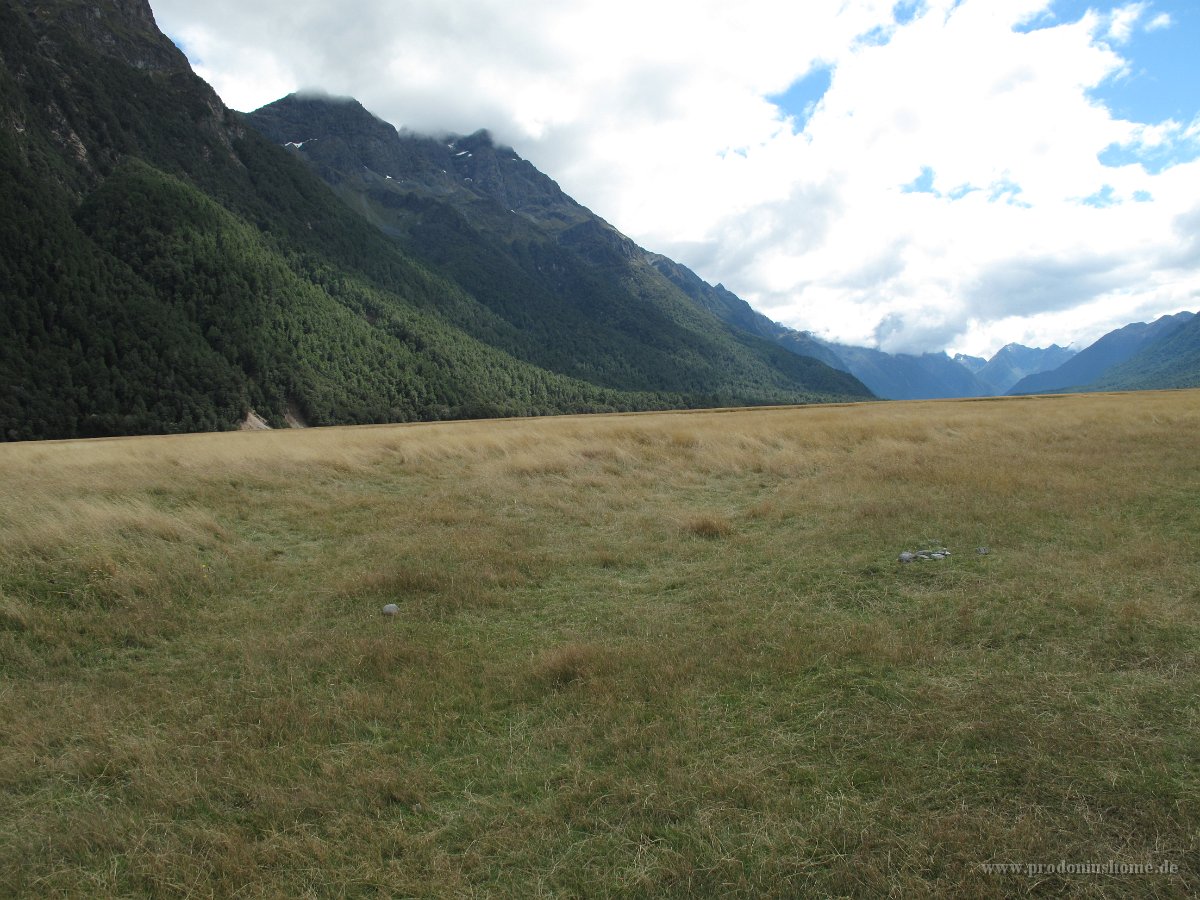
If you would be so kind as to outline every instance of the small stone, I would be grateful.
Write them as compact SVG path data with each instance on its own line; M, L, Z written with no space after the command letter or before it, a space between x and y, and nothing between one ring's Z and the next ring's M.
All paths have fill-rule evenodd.
M913 553L908 551L900 552L899 558L899 562L904 563L909 563L913 561L916 557Z
M397 615L399 611L399 609L397 605L393 603L389 603L383 607L382 612L385 616L393 617Z
M981 546L976 548L976 553L979 555L988 555L990 552L989 548L985 546Z
M931 554L931 558L935 560L941 560L945 558L944 554L940 552L935 552Z

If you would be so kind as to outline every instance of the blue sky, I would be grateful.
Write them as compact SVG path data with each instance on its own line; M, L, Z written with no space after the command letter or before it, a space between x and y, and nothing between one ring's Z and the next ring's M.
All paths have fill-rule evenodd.
M796 81L781 93L769 96L767 99L793 120L795 129L802 130L815 110L816 106L831 86L833 70L830 66L817 65L808 73Z
M1157 0L1147 5L1146 25L1159 19L1161 26L1132 28L1128 41L1118 45L1122 55L1128 62L1128 69L1088 93L1118 116L1135 121L1157 124L1172 118L1178 121L1190 121L1200 114L1200 6L1193 0ZM1104 9L1106 5L1072 0L1060 0L1052 4L1047 14L1035 18L1027 27L1031 29L1080 20L1091 9Z
M741 0L692 0L685 8L670 0L458 0L436 4L421 0L258 0L151 0L158 21L230 106L247 111L300 88L356 97L384 120L419 131L468 133L486 126L578 199L650 250L667 254L735 292L775 320L834 339L900 351L941 350L988 355L1007 342L1085 344L1114 327L1200 306L1200 11L1197 0Z
M1153 125L1167 121L1190 122L1200 116L1200 4L1194 0L1157 0L1142 5L1148 10L1142 28L1131 29L1128 40L1116 43L1128 66L1088 92L1088 96L1120 118ZM831 85L832 67L818 64L785 90L768 98L802 129ZM1081 21L1088 12L1111 9L1115 5L1081 0L1056 0L1013 30L1025 33ZM1200 151L1200 142L1174 147L1151 156L1148 164L1159 167L1192 158ZM923 9L920 0L909 0L895 5L893 15L896 26L908 25ZM873 40L885 40L889 30L883 29L873 32ZM1132 157L1112 151L1109 158L1122 162ZM1155 28L1144 27L1157 19L1160 23Z

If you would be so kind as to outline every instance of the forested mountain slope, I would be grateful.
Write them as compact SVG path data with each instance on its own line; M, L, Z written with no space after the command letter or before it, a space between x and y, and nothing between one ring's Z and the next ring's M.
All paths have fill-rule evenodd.
M395 129L349 98L289 95L250 114L247 120L273 142L303 158L344 200L426 265L465 288L500 319L478 335L521 358L560 373L627 391L652 389L745 398L780 398L799 384L812 391L867 397L862 384L818 361L781 351L768 330L751 330L716 313L663 269L687 270L646 251L564 193L555 182L507 147L497 145L487 132L438 138Z
M1009 395L1072 390L1107 381L1108 372L1146 350L1153 356L1153 348L1156 343L1167 338L1194 318L1191 312L1182 312L1173 315L1163 316L1150 323L1140 322L1129 324L1104 335L1056 368L1022 378L1009 391Z
M78 0L6 1L0 14L0 438L19 439L231 428L252 408L276 425L290 412L312 424L812 400L827 396L804 380L804 372L728 341L724 358L703 342L667 341L663 380L598 378L584 369L551 371L532 350L520 323L416 257L345 204L295 156L265 139L222 103L157 28L145 0L85 3ZM839 396L863 395L860 384L847 382ZM544 344L568 335L548 332Z
M1192 315L1185 317L1178 327L1171 329L1126 360L1110 368L1098 379L1087 386L1088 390L1124 390L1169 389L1200 387L1200 316Z

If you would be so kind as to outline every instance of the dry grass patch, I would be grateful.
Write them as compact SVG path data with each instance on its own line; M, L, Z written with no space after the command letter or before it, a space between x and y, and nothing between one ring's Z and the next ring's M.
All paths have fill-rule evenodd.
M555 689L560 689L579 682L586 682L595 678L613 664L612 652L591 644L576 642L569 642L544 651L535 657L531 666L531 677L536 684Z
M726 537L732 534L734 530L732 522L725 516L713 514L700 514L687 519L683 525L684 531L695 536L708 539L716 539Z
M1200 892L1195 724L1200 720L1200 547L1199 392L970 402L923 402L377 427L0 446L0 896L176 895L775 896L1189 896ZM982 862L1060 861L1176 862L1175 877L1029 879L983 873ZM945 561L900 565L897 553L936 539L954 551Z
M16 599L0 593L0 631L12 631L17 632L27 630L30 626L31 611L26 604Z

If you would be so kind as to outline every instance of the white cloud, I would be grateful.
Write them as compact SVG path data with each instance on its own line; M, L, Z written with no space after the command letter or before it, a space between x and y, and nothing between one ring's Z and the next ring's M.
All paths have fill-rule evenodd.
M885 349L991 351L1014 338L1036 343L1082 339L1137 316L1194 306L1200 287L1200 259L1175 226L1200 206L1200 161L1170 166L1155 174L1135 162L1105 167L1096 156L1109 146L1136 148L1187 136L1116 119L1086 93L1128 67L1119 49L1149 12L1149 3L1129 3L1027 33L1012 26L1045 17L1050 0L928 0L904 26L893 19L894 0L819 0L803 3L694 1L685 8L658 0L530 0L519 5L490 0L243 3L232 0L156 0L158 22L202 61L197 69L234 108L253 108L306 85L356 97L383 119L420 130L469 132L487 126L580 200L647 247L674 257L785 323L854 342L884 341ZM789 116L768 101L816 66L832 67L831 85L798 135ZM903 192L927 168L936 194ZM1108 206L1085 204L1100 195Z
M1107 39L1119 44L1127 43L1130 39L1138 21L1145 12L1148 5L1146 2L1136 2L1114 9L1109 17L1108 25L1105 35Z
M1146 24L1145 28L1147 32L1160 30L1171 27L1174 23L1172 18L1166 11L1158 14Z

